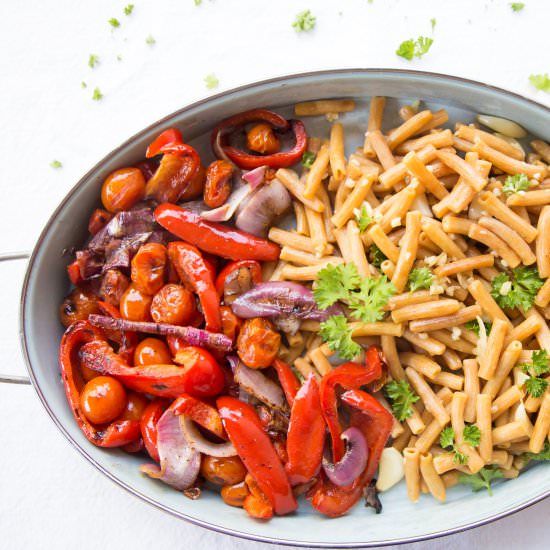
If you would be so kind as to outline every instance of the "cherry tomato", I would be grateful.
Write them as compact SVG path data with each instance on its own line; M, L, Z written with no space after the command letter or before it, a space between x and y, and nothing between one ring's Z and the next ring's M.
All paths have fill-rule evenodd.
M109 269L103 276L99 293L102 300L114 306L119 306L121 297L127 289L130 283L129 278L117 269Z
M117 170L111 173L105 180L102 187L101 198L103 204L106 210L112 213L130 209L133 205L144 197L145 193L145 180L142 173L138 168L129 167Z
M247 485L244 481L234 485L229 485L222 487L220 494L225 503L231 506L238 507L243 507L245 499L250 493Z
M150 337L141 341L136 348L134 354L134 366L152 365L159 364L172 364L172 355L166 344L160 339Z
M141 246L131 261L131 278L136 287L146 294L153 295L157 293L162 287L164 283L164 277L167 260L167 253L166 249L162 244L156 243L148 243Z
M225 458L202 455L200 474L207 480L216 485L234 485L244 481L247 472L241 460L238 456L226 457Z
M206 182L204 188L204 192L203 199L206 205L212 208L218 207L224 204L231 192L231 184L234 168L233 164L225 160L216 160L209 165L206 171Z
M122 296L120 302L120 312L123 318L133 321L150 321L150 306L152 302L152 296L144 293L137 288L134 284L131 284Z
M206 177L206 171L205 167L201 165L195 174L188 183L178 198L181 201L185 201L193 199L198 197L202 194L205 183Z
M86 289L77 287L65 298L60 307L60 319L63 325L67 327L77 320L86 320L90 314L98 313L97 297L93 293Z
M280 140L274 133L272 128L269 124L263 123L259 123L250 129L247 134L247 147L251 150L263 154L272 154L277 153L280 149Z
M133 420L140 421L146 408L149 404L149 400L142 394L133 391L129 391L127 395L127 403L121 418L125 420Z
M279 333L275 331L274 327L270 321L264 318L252 318L245 321L240 330L237 342L237 352L242 361L250 368L263 368L269 366L275 358L279 350L281 338Z
M185 370L186 375L185 386L185 392L197 397L204 397L213 396L218 394L224 389L225 378L222 370L213 356L207 351L201 348L194 346L188 346L180 349L175 355L174 362L182 366Z
M221 306L220 308L222 328L222 332L234 342L235 340L241 325L240 319L234 314L229 306Z
M93 235L97 234L110 220L112 218L112 214L102 209L96 209L90 217L88 225L88 231Z
M126 407L127 399L126 391L120 382L114 378L109 376L97 376L85 384L80 396L80 405L83 413L90 422L94 424L103 424L111 422L120 416Z
M176 284L166 284L157 292L153 298L151 306L151 315L154 321L158 323L165 323L179 325L188 325L195 311L195 301L193 293L186 289L184 286Z

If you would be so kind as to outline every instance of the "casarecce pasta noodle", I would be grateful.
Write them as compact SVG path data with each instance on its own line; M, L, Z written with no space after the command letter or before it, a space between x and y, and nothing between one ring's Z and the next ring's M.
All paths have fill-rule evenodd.
M343 515L364 496L379 511L378 491L387 491L403 479L412 503L431 497L444 504L458 483L489 487L492 478L516 478L531 460L550 459L550 327L550 203L549 144L535 139L530 150L515 140L460 121L450 129L447 110L401 106L399 125L387 125L389 100L373 96L365 116L364 138L351 145L345 114L359 108L353 99L329 99L296 104L296 117L326 116L326 130L309 136L302 120L288 120L273 111L254 109L223 120L214 128L211 142L216 159L204 168L200 157L175 128L166 129L148 147L145 162L110 173L102 186L102 208L89 219L90 238L67 269L74 288L61 307L61 320L67 329L61 343L60 362L67 397L78 425L92 444L140 453L154 461L140 470L196 499L205 483L218 490L226 504L244 508L252 517L263 519L294 512L303 493L319 513L332 517Z

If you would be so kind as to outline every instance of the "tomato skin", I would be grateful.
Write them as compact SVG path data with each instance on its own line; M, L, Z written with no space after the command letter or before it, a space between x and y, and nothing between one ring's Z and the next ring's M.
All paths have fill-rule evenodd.
M125 420L131 420L140 421L141 417L142 417L145 410L149 403L149 400L142 394L132 391L127 392L127 403L125 408L122 414L121 418Z
M80 405L83 413L90 422L94 424L105 424L114 420L120 416L126 407L127 401L127 395L125 390L121 383L113 377L107 376L97 376L85 384L80 396Z
M80 320L87 320L89 314L98 313L97 297L91 292L83 288L77 287L64 299L60 307L60 319L63 325L67 328L74 322Z
M237 342L237 351L240 358L249 368L264 368L271 365L279 350L281 338L279 333L275 331L274 327L270 321L264 318L253 318L245 320L240 330Z
M188 346L180 349L176 354L174 361L185 369L185 393L198 397L206 397L218 395L223 390L225 383L225 378L222 370L213 356L207 350L194 346Z
M221 306L220 309L222 329L222 332L233 341L234 343L238 334L242 323L240 319L236 316L234 314L229 306Z
M116 213L123 210L127 210L144 197L145 193L145 180L142 173L138 168L129 167L117 170L111 173L105 180L102 187L101 196L102 203L107 211L112 213Z
M149 337L141 341L137 346L134 352L134 366L162 364L172 364L172 355L166 344L161 339Z
M205 455L203 455L201 463L201 475L207 480L216 485L234 485L244 481L247 472L242 462L238 456L235 456L222 458Z
M177 325L188 325L194 315L196 307L193 293L181 285L169 283L165 285L157 292L153 298L150 310L152 319L158 323L165 323Z
M131 284L122 296L120 302L120 312L123 318L133 321L150 321L150 306L152 302L152 296L144 293L137 288L134 284Z
M164 286L164 279L167 261L167 252L165 247L159 243L148 243L141 246L131 261L131 278L135 286L145 294L154 295Z

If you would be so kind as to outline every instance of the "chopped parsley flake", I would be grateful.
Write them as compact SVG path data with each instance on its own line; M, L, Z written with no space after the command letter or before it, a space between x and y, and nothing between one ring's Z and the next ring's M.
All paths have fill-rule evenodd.
M94 68L99 62L99 58L98 56L94 54L90 54L89 57L88 61L88 65L90 68Z
M145 40L146 43L151 46L157 43L155 39L152 35L148 35Z
M414 40L412 38L402 42L396 52L396 54L410 61L415 57L421 58L426 53L427 53L433 43L433 39L428 37L421 36Z
M312 31L316 24L316 19L311 13L309 9L297 14L296 18L292 26L297 32L307 32Z
M62 163L58 160L55 159L50 162L50 166L55 169L58 169L62 167L63 166Z
M436 20L437 19L434 18L430 19L430 21L432 32L434 31L436 24Z
M212 73L204 77L204 81L208 89L213 89L218 87L219 85L219 81L217 77Z
M133 12L134 6L134 4L129 4L125 7L124 8L124 14L128 16L129 15Z
M531 182L526 174L518 174L511 176L507 176L503 186L503 191L506 195L510 195L516 193L520 191L527 191L531 186Z
M304 168L311 168L315 160L316 156L315 154L309 151L305 151L302 157L301 162L301 163Z
M82 81L81 84L81 88L87 88L87 86L86 82Z
M547 72L544 74L534 74L530 75L529 80L532 85L539 90L550 93L550 77Z
M514 3L510 3L510 5L511 9L515 12L518 12L522 10L525 6L525 4L521 2L512 2Z
M119 20L115 18L112 18L108 21L112 28L117 28L121 25L120 24Z
M355 216L358 226L360 232L362 233L366 231L366 230L374 220L370 214L366 204L363 204L359 210L355 212Z
M96 87L93 92L92 98L94 101L98 101L102 99L103 98L103 94L102 93L98 87Z

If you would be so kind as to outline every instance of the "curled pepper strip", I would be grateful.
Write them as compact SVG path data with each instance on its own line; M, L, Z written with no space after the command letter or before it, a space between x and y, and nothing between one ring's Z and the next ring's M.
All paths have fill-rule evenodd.
M321 403L323 415L328 427L332 439L333 461L335 463L340 461L344 455L344 443L341 437L342 429L339 418L336 391L337 386L347 389L354 389L380 378L382 371L382 363L379 350L376 346L371 346L366 353L365 366L352 362L342 364L323 377L320 386Z
M79 351L82 346L94 342L101 342L105 343L103 334L85 321L77 321L70 326L63 335L60 347L60 366L63 384L69 404L79 427L90 442L99 447L118 447L126 445L138 439L140 435L140 429L139 422L134 420L115 420L104 429L99 430L91 424L81 412L80 407L80 398L79 377L75 370Z
M140 429L145 448L152 459L159 463L160 459L157 446L157 424L160 418L168 406L168 401L160 398L156 398L147 405L140 420Z
M272 168L288 167L298 162L302 157L307 145L307 134L304 124L299 120L292 120L288 121L273 111L262 109L254 109L237 114L220 122L213 131L211 141L214 152L227 157L241 169L252 169L266 165ZM293 131L295 138L295 145L291 150L267 155L253 155L226 144L229 134L250 122L265 122L269 124L276 130L282 132Z
M228 439L223 426L222 421L217 409L206 403L190 395L185 394L177 398L173 403L171 407L175 414L179 415L183 414L188 416L195 422L221 439L226 440Z
M261 265L256 260L241 260L237 261L231 262L225 266L216 278L215 285L217 293L220 298L224 296L224 289L227 277L236 273L239 269L244 268L248 269L250 272L253 285L254 284L258 284L262 282L262 274Z
M182 242L171 242L168 246L168 255L178 274L183 281L187 282L198 295L206 323L206 330L218 333L221 329L221 320L219 298L214 285L212 274L199 250L193 245Z
M273 362L272 366L276 370L279 382L284 392L288 404L292 407L296 396L300 388L300 384L296 376L289 365L277 357Z

